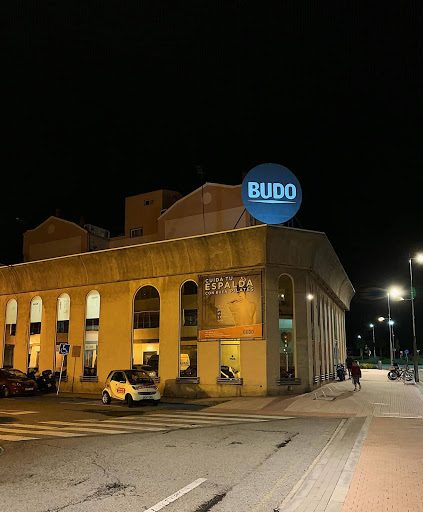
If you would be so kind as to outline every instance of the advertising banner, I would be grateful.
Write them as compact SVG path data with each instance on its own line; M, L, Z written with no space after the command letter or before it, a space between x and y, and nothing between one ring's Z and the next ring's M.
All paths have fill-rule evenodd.
M216 339L243 339L262 338L263 334L262 323L262 276L260 270L244 273L214 274L199 276L199 297L200 301L199 322L199 340Z

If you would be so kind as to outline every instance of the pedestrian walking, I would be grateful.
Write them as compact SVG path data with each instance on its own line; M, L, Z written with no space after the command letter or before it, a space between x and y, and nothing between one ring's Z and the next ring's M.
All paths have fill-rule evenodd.
M354 386L354 391L357 391L357 385L359 386L359 390L361 390L361 385L360 381L361 375L361 369L357 361L353 361L352 364L351 373Z
M351 372L353 360L351 356L348 356L346 359L346 365L348 372L348 378L351 379Z

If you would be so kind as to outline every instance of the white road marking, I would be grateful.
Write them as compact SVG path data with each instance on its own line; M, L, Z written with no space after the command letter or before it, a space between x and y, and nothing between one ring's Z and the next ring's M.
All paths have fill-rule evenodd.
M16 411L0 410L0 414L18 415L22 415L29 414L39 413L39 411Z
M183 488L146 510L145 512L157 512L159 511L185 494L189 492L203 483L207 480L204 478L199 478Z
M119 421L119 425L122 424L120 428L125 428L124 424L137 425L147 425L156 426L160 425L177 427L196 428L202 427L200 425L184 423L161 422L157 421L151 422L152 421L136 420L128 420L124 419ZM82 422L93 421L91 420L79 420Z
M22 441L29 440L40 439L36 437L29 437L13 435L8 435L4 434L4 435L0 433L0 438L1 440L14 441Z
M270 415L256 415L239 413L239 414L232 413L202 412L197 413L201 415L216 417L224 417L231 418L229 417L242 418L253 418L271 420L294 419L295 417L288 416ZM189 415L194 414L190 411L184 412L186 411L179 411L178 414Z
M175 418L179 421L184 418L188 418L186 421L189 421L189 417L190 418L195 418L197 423L212 423L215 421L224 421L239 422L237 421L246 422L250 422L254 421L259 422L264 422L269 420L264 419L240 418L236 417L216 416L203 416L200 414L155 414L147 417L150 417Z
M30 434L41 435L49 435L59 437L75 437L75 434L67 432L63 432L52 429L48 430L43 430L42 425L39 429L37 425L29 425L30 428L26 427L22 429L10 428L3 428L3 426L0 426L0 432L5 432L15 434L27 434L32 435ZM82 434L76 434L76 436L80 436Z
M94 432L114 434L123 434L130 433L127 431L117 430L88 427L81 427L81 423L68 422L52 421L45 422L40 422L42 423L56 425L60 425L65 427L69 430L72 430L86 432Z
M93 423L92 420L80 420L85 422L79 425L87 426L100 427L104 426L108 428L122 428L131 430L150 431L163 431L168 429L153 426L149 427L145 427L133 425L127 425L117 424L109 420L105 420Z

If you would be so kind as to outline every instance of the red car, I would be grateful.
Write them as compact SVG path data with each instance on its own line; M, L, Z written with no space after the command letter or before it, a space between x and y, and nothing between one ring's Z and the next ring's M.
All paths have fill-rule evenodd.
M6 398L13 395L34 395L38 390L35 380L29 378L26 374L19 370L15 369L4 369L0 369L0 396Z

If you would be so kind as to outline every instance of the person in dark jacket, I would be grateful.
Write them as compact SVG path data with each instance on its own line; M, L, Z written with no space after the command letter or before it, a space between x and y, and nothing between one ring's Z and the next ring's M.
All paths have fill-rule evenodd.
M361 385L360 381L361 375L361 369L357 361L353 361L351 371L352 378L354 386L354 391L357 391L357 385L359 386L359 390L361 390Z
M348 372L348 378L351 379L351 371L353 360L354 359L350 356L349 355L346 359L346 365Z

